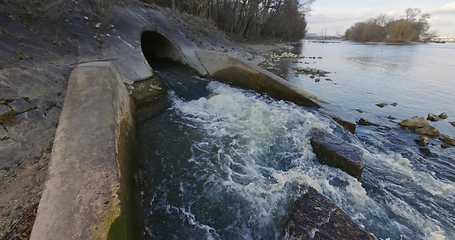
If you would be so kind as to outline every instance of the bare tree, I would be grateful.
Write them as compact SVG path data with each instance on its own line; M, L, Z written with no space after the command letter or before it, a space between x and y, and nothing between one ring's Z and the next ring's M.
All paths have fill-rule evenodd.
M304 36L306 31L306 22L305 15L310 9L310 5L316 0L172 0L172 4L164 0L142 0L149 2L165 7L171 7L179 11L210 19L221 29L228 33L247 38L254 38L258 36L276 38L287 40L295 40Z

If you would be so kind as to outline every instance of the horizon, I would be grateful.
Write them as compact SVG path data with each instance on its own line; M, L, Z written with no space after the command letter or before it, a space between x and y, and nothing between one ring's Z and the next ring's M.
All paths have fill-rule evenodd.
M381 14L386 14L388 17L395 18L402 16L407 8L419 8L423 14L428 13L432 16L429 21L430 25L430 32L435 31L437 36L444 37L455 37L455 1L434 0L430 2L422 0L412 1L372 0L367 1L353 0L342 2L331 0L316 0L311 7L312 10L307 14L308 33L314 33L318 35L329 35L333 36L340 35L344 35L345 31L357 22L362 22L375 17Z

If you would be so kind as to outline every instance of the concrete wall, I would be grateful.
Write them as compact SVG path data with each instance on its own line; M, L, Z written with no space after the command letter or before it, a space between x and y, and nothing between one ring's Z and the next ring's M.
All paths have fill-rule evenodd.
M143 230L141 224L136 177L137 171L135 159L128 152L135 139L130 98L123 82L110 62L97 62L79 65L71 74L66 96L55 137L46 185L39 205L37 217L31 236L33 240L66 239L139 239Z
M224 53L211 52L207 51L197 51L196 53L200 61L211 77L240 87L250 89L267 94L272 97L277 99L290 101L303 106L316 107L321 107L315 100L323 102L322 100L298 88L287 81L244 59Z

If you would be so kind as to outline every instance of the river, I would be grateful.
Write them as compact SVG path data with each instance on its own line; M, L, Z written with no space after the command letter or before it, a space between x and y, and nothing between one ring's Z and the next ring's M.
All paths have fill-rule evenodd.
M274 100L251 91L234 88L210 79L200 79L181 67L162 67L157 70L158 74L167 80L170 87L171 108L141 123L140 136L144 166L141 174L144 184L143 201L148 233L158 239L282 239L285 234L284 227L291 203L302 193L302 186L309 185L334 202L352 218L379 239L455 239L455 147L441 148L439 139L432 138L429 146L430 156L423 154L413 140L417 135L397 127L397 122L415 115L424 117L429 113L447 112L449 118L432 124L444 134L455 136L454 129L448 121L455 121L454 97L451 93L455 88L453 77L455 69L451 59L454 54L454 45L435 44L400 46L343 43L321 44L304 42L293 51L317 59L284 60L288 80L330 103L330 111L368 119L380 126L358 126L355 135L349 134L321 111L303 107L287 102ZM362 180L358 180L340 170L319 164L308 139L312 128L319 128L337 135L362 149L365 165ZM326 70L331 81L323 78L318 82L306 75L296 75L292 69L301 66L308 66ZM380 102L390 104L382 108L375 106ZM390 114L398 118L394 121L387 119ZM214 94L207 98L208 91Z

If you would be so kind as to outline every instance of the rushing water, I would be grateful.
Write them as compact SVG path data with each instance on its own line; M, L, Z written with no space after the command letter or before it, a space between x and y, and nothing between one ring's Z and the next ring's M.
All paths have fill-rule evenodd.
M416 135L402 130L384 116L392 114L402 118L430 113L447 112L454 120L453 97L448 93L453 85L447 77L451 70L448 61L436 63L429 49L442 47L433 45L411 46L383 46L357 45L346 43L322 46L310 43L297 50L308 56L322 56L313 62L289 63L289 81L308 90L332 103L334 111L351 111L357 117L372 117L383 127L359 126L354 137L317 110L301 107L291 103L273 100L253 92L234 88L214 81L191 77L190 82L199 81L190 98L179 88L182 70L162 70L159 75L169 79L170 85L176 91L170 92L173 107L142 123L140 135L145 165L142 174L144 185L143 199L148 233L159 239L282 239L285 234L284 227L291 203L302 193L302 186L309 185L334 202L368 231L381 239L455 239L455 152L453 148L442 149L437 139L430 139L435 144L429 147L434 154L430 157L421 154L413 139ZM362 149L365 163L363 178L359 181L340 170L319 164L309 142L310 130L319 128L337 135ZM330 77L333 81L322 81L318 83L306 76L295 76L291 69L298 63L331 71ZM397 59L399 54L389 57L380 55L389 49L392 53L414 51L413 63L419 62L419 52L437 67L415 73L415 67L407 61ZM398 102L396 107L377 108L375 102ZM441 127L449 135L453 129ZM424 82L428 76L433 76L432 81ZM439 85L433 80L437 74ZM206 92L214 93L207 99ZM438 126L448 123L445 119ZM438 90L432 93L432 85ZM362 114L354 109L363 109ZM449 47L442 54L453 49ZM420 92L418 86L424 86ZM361 64L363 58L367 63Z

